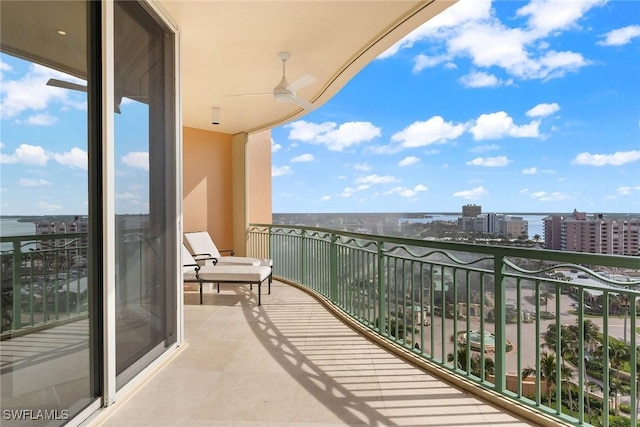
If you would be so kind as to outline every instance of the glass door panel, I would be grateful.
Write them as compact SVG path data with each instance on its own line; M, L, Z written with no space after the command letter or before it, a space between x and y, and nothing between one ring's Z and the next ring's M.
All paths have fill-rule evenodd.
M175 244L175 158L173 76L173 35L165 30L140 3L119 0L115 5L115 147L116 175L115 180L116 242L116 364L118 389L175 341L175 261L176 257Z
M1 264L0 385L0 425L62 425L89 405L100 393L101 312L93 309L96 295L100 295L100 284L94 280L96 269L92 249L101 245L90 233L96 226L89 184L99 178L88 157L100 149L88 119L94 107L88 104L87 85L91 90L96 83L91 77L88 42L89 3L81 1L1 1L0 6L0 88L0 121L1 237L0 260Z

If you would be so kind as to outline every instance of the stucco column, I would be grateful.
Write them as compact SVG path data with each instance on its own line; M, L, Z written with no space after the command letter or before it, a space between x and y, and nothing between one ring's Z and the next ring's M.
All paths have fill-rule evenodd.
M247 166L247 153L248 133L239 133L232 137L232 151L231 155L232 163L232 215L233 219L232 224L233 246L237 256L246 256L246 231L248 227L248 211Z

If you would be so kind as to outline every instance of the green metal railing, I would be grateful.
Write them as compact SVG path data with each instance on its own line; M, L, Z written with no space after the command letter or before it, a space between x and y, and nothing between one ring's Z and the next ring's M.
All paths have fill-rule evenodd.
M638 338L640 327L637 316L640 302L640 258L408 239L336 231L322 228L252 224L249 230L249 255L274 259L274 276L306 287L329 299L337 308L377 334L458 376L568 424L638 425Z
M87 316L87 233L57 234L0 237L0 242L5 250L0 251L0 268L1 288L0 311L2 318L0 330L5 337L26 330L31 327L53 323L79 316Z

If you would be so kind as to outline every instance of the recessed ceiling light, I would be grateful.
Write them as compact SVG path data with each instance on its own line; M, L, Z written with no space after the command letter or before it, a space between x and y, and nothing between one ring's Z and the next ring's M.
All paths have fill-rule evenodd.
M62 30L58 30L57 32L58 34L63 36L66 35L66 32Z

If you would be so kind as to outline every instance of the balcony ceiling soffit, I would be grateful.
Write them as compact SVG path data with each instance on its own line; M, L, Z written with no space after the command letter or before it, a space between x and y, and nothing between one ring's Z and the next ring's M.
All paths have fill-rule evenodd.
M298 95L320 107L354 75L381 53L411 31L455 2L455 0L411 1L159 1L160 5L180 31L181 42L182 100L183 125L231 134L263 130L303 116L306 112L293 104L277 103L272 96L231 97L227 95L271 92L281 79L281 63L276 54L280 51L289 51L292 57L287 61L287 78L290 83L304 74L310 74L318 78L317 82L299 91ZM214 106L220 108L220 126L211 125L211 110Z

